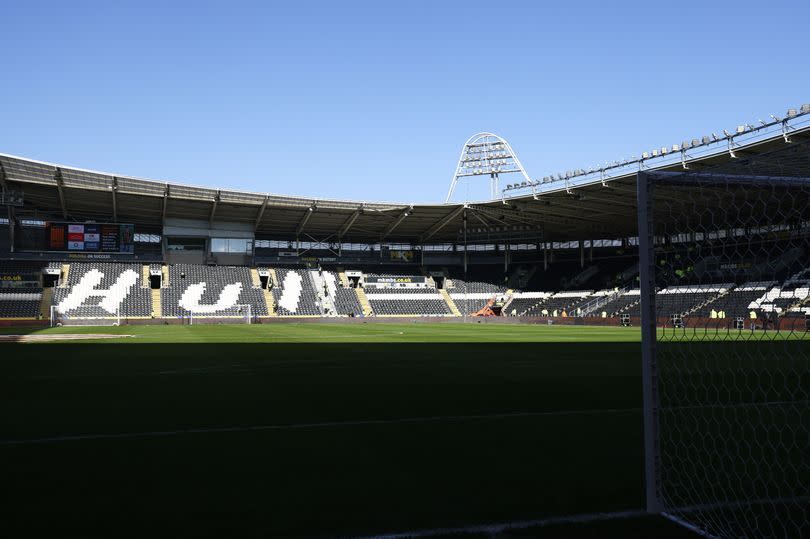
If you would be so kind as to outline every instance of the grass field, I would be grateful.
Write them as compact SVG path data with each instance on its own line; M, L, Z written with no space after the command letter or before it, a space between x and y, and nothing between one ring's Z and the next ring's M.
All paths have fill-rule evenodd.
M351 343L376 342L380 343L481 342L501 342L506 343L535 342L637 342L641 339L638 328L523 325L511 325L446 323L438 324L421 323L319 324L306 323L298 324L280 324L228 325L207 325L185 326L172 325L104 327L92 326L75 326L43 329L3 328L2 333L33 333L47 335L88 333L92 334L107 333L132 335L132 337L115 342L164 343Z
M14 537L46 534L61 536L355 536L601 512L636 511L643 507L643 463L639 334L637 329L493 325L419 324L271 324L250 326L127 326L119 328L60 328L25 331L44 334L117 332L134 336L111 343L0 344L0 486L7 501L0 508L2 520ZM664 520L634 519L627 522L605 522L535 529L519 536L580 537L639 536L692 537Z

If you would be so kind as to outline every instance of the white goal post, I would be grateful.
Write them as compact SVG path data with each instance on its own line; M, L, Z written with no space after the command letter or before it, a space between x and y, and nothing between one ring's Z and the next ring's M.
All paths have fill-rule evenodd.
M808 281L798 278L810 271L810 177L766 175L768 171L794 170L790 164L810 150L810 143L801 148L791 146L757 158L757 163L733 163L717 170L645 171L637 173L644 437L647 512L664 516L708 538L762 537L767 538L810 537L810 472L807 449L810 436L810 333L801 308L810 298L805 293ZM711 313L729 311L728 317Z
M216 319L218 323L231 323L240 324L244 323L249 325L253 323L252 308L251 304L238 304L228 309L226 314L213 314L207 313L203 314L190 311L188 317L189 325L195 325L195 318L199 319L203 317Z
M50 327L71 326L121 326L121 317L120 308L116 308L116 312L107 316L84 316L70 315L59 311L56 305L50 305Z

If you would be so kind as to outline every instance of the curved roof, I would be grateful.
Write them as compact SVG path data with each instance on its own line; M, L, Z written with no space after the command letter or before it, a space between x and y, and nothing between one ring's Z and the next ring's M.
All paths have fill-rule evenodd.
M443 204L388 203L309 198L201 187L93 171L0 154L0 184L23 193L25 203L17 215L56 220L77 220L119 221L159 229L166 218L179 218L248 223L254 227L256 237L281 240L312 239L320 241L438 243L459 241L462 237L465 214L467 219L467 238L470 242L501 241L561 241L635 236L636 231L636 175L628 173L602 181L574 185L547 184L535 193L499 200ZM780 134L735 148L736 159L726 151L688 161L691 170L714 169L730 163L756 174L779 176L810 176L809 126L791 132L791 143L786 143ZM660 168L674 171L683 170L679 162ZM758 155L776 155L772 159L758 160Z

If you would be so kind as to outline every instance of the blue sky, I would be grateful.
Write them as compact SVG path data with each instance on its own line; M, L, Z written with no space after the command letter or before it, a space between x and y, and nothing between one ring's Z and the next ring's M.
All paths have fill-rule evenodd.
M276 193L369 200L443 201L463 141L478 131L493 131L508 139L532 177L636 155L643 150L751 122L810 101L809 31L810 1L617 2L446 2L413 0L408 2L5 2L0 35L3 65L0 77L0 152L141 177ZM460 189L460 197L484 198L489 188L483 179Z

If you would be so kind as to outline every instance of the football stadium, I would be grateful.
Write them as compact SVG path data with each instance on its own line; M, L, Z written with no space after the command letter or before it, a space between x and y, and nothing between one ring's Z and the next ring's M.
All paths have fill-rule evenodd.
M477 133L464 143L445 203L379 202L306 198L144 179L0 154L0 312L3 478L6 526L20 534L105 535L404 537L801 537L810 535L810 351L810 105L801 105L772 120L645 151L640 157L538 178L529 176L508 141L493 133ZM490 182L489 199L458 202L457 184L470 179Z

